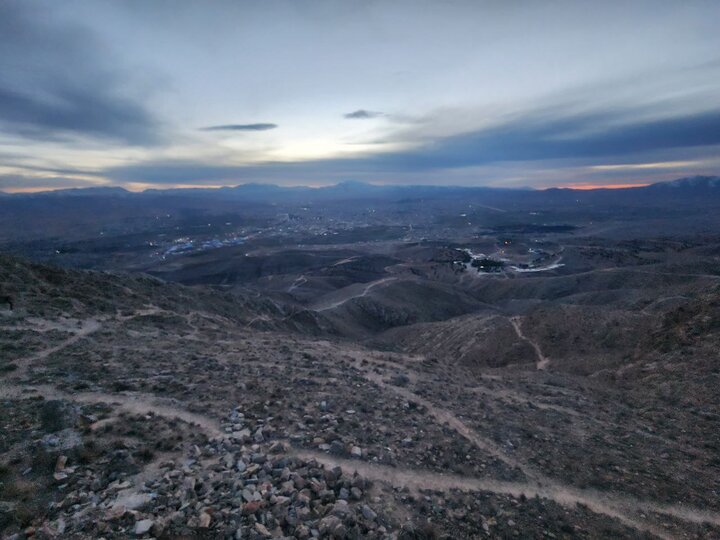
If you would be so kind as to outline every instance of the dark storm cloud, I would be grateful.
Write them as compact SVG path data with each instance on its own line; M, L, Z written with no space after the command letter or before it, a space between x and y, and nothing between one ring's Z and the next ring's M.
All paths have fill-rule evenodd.
M52 20L40 6L18 2L0 2L0 131L8 134L37 139L64 139L79 136L95 137L133 144L147 144L157 141L157 126L152 115L141 103L126 92L126 82L132 78L120 68L96 37L85 28Z
M371 119L379 117L384 116L384 113L375 111L371 111L360 109L346 114L345 113L344 118L349 119Z
M624 111L609 111L563 117L558 117L557 111L546 111L518 117L498 126L439 139L412 150L379 154L363 157L327 159L288 163L271 162L252 166L218 166L206 163L177 161L144 163L113 168L105 171L105 175L115 181L182 184L187 183L238 182L265 180L325 179L340 175L417 172L478 166L501 162L526 162L571 159L578 165L596 165L615 162L617 157L672 151L675 156L696 147L720 145L720 111L713 110L701 114L637 121L624 120ZM692 153L698 157L697 148Z
M155 140L150 119L146 112L137 104L121 98L102 95L99 88L83 88L63 87L59 84L52 88L45 87L45 91L51 94L50 99L0 87L0 123L3 131L37 139L61 139L68 135L78 135L95 136L119 140L131 144L147 144Z
M274 129L278 127L278 125L273 123L254 123L250 124L232 124L211 126L200 128L201 131L264 131Z
M90 169L86 169L62 167L31 165L26 163L12 164L7 164L26 171L33 171L41 173L74 176L92 176L99 177L99 174L95 171Z
M471 166L503 161L529 161L570 158L593 158L593 163L602 162L603 158L646 152L720 144L720 111L713 110L693 115L634 121L624 119L624 111L611 111L565 117L559 117L554 114L532 115L517 118L503 125L444 138L416 151L379 156L378 160L394 168L406 169L449 168Z

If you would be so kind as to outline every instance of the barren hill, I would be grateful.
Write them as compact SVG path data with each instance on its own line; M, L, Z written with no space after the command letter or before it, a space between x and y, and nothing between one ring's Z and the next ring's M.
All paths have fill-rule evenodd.
M264 298L167 283L145 276L65 270L5 257L0 260L0 282L14 309L1 310L0 388L2 409L0 525L6 535L32 527L36 537L88 538L154 535L161 538L368 537L609 537L712 538L720 535L720 508L715 494L720 473L715 363L717 288L680 307L674 306L648 322L626 363L587 376L567 367L572 361L567 342L548 338L552 318L536 311L526 319L464 316L468 327L438 322L417 352L383 352L331 337L315 338L309 324L286 326L286 314ZM444 338L453 329L475 338L476 357L489 354L492 342L512 341L517 362L483 363ZM551 364L538 370L536 344ZM250 322L258 316L268 328L261 332ZM395 330L399 348L411 348Z

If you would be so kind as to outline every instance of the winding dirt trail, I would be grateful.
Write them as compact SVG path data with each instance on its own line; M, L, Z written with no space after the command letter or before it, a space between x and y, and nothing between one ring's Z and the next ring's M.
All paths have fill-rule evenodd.
M294 290L307 283L307 279L304 274L294 280L294 281L289 287L287 290L288 293L290 293Z
M390 384L383 380L383 376L368 370L360 368L367 379L384 389L394 393L404 399L418 403L426 408L427 412L441 425L447 425L478 448L502 461L509 466L520 470L529 478L539 479L541 476L526 465L517 460L494 443L482 437L451 412L438 406L426 399L407 389Z
M535 367L539 370L544 370L550 365L550 359L543 354L539 345L533 340L523 334L520 324L520 317L510 317L509 319L518 337L532 346L538 359Z
M580 503L596 513L612 517L635 530L647 532L663 539L675 538L674 534L660 527L655 514L671 517L689 523L697 524L708 523L720 527L720 513L676 504L663 504L642 500L616 493L581 489L563 484L546 476L511 454L507 450L468 426L461 417L406 388L387 381L393 370L409 371L410 379L414 385L423 377L423 373L406 364L396 366L386 360L372 359L363 365L362 360L369 360L367 350L351 355L355 369L368 380L388 392L420 404L441 425L446 425L480 449L524 473L528 481L514 482L437 473L431 471L392 467L355 460L342 459L323 453L304 450L291 450L290 453L306 459L314 459L327 466L337 466L350 471L355 470L366 478L414 490L430 489L445 490L485 491L508 495L546 498L570 509ZM0 386L0 398L14 398L40 395L47 399L61 399L81 403L106 403L115 405L115 413L152 414L168 418L176 418L193 425L210 437L224 436L219 421L214 418L185 410L178 401L140 393L64 392L51 386L32 386L7 384L3 382ZM84 321L72 336L60 343L19 361L23 375L32 363L60 351L103 327L99 319L89 319ZM518 317L509 319L518 336L532 345L538 356L538 369L545 369L549 362L537 344L523 335ZM393 278L386 278L366 286L366 292L373 286Z
M48 385L27 385L9 384L4 381L0 385L0 398L16 398L25 397L30 394L39 395L47 399L62 399L73 402L84 403L102 403L115 404L118 411L136 414L146 414L151 413L168 418L176 418L198 427L209 436L218 436L223 435L218 420L187 411L172 400L140 393L115 394L100 392L79 392L67 393ZM35 362L48 357L69 347L102 328L103 319L91 318L83 321L70 337L55 345L32 355L16 361L18 368L14 373L15 378L22 379L31 365ZM138 310L130 315L124 316L116 315L113 319L121 323L139 316L152 315L165 310L152 306L147 309Z
M385 283L396 280L399 278L392 276L394 277L386 277L370 283L366 285L357 293L354 292L356 286L352 285L337 292L339 294L343 294L341 298L337 300L325 300L321 299L311 308L316 311L324 311L333 309L353 299L366 296L372 289ZM328 295L336 296L336 292L332 293Z
M466 490L481 490L518 496L522 494L528 497L538 496L552 500L570 509L578 504L584 505L594 512L612 517L637 530L647 532L663 539L674 539L675 535L653 523L654 519L646 515L653 513L668 516L694 524L708 523L720 527L720 513L678 504L665 504L642 500L616 493L582 489L563 484L535 470L471 428L456 415L408 389L390 383L385 379L389 374L376 373L372 368L386 367L377 362L361 365L361 354L353 355L356 362L355 367L367 379L383 389L424 406L430 416L443 425L447 425L480 449L494 456L510 466L518 468L527 478L527 482L508 482L485 478L476 478L411 469L396 468L354 460L347 460L319 452L294 450L300 457L313 458L324 465L345 467L369 478L413 489ZM418 374L412 373L412 380L418 380ZM407 365L396 367L409 370Z
M68 393L48 385L29 386L11 385L3 384L0 388L0 398L19 398L39 395L48 400L60 399L78 403L102 403L111 404L116 406L115 412L125 412L133 414L146 414L151 413L169 419L175 418L196 426L209 436L215 437L223 435L218 420L199 414L191 412L181 407L173 400L140 393L130 393L118 394L99 392L78 392Z
M32 355L15 361L17 368L12 375L16 378L20 378L24 377L32 363L36 362L73 345L79 341L102 328L102 325L99 319L87 319L82 322L80 327L74 331L73 335L54 346L50 347Z
M450 474L441 474L428 471L393 467L370 463L359 460L344 459L320 452L293 449L289 453L304 459L312 459L328 467L338 466L347 471L354 471L368 479L416 491L427 489L447 491L451 490L472 491L484 491L515 496L539 497L551 500L567 508L573 508L579 504L584 505L594 512L615 518L624 524L637 530L648 532L662 539L674 539L674 535L645 520L640 514L656 513L676 518L696 524L710 523L720 527L720 514L681 505L663 505L624 496L574 488L555 484L544 485L532 483L510 482L484 478L475 478Z
M248 328L252 326L255 322L260 321L269 322L272 320L269 316L265 315L258 315L260 316L253 317L250 321L245 324L245 328Z

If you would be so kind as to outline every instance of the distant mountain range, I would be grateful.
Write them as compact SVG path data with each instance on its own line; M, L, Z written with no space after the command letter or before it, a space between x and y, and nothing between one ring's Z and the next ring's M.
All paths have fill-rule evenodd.
M695 176L691 177L687 177L668 182L655 183L645 188L654 190L661 189L670 189L677 190L681 189L688 190L703 190L720 188L720 176Z
M701 204L716 200L720 195L720 176L693 176L646 186L621 189L607 189L579 190L568 188L554 188L543 190L536 190L529 188L515 188L409 185L377 185L351 181L325 187L315 188L305 186L293 187L252 183L220 188L150 189L140 192L131 192L119 187L103 187L81 188L32 193L0 194L3 206L12 205L13 201L56 201L90 197L98 200L136 202L165 201L175 201L179 204L203 205L221 201L225 203L241 202L272 204L320 204L333 201L370 200L398 201L428 199L455 199L465 197L483 201L487 204L512 204L517 202L537 204L568 204L580 202L595 204L615 204L635 206L662 205L687 201Z
M549 194L564 193L584 194L613 192L618 193L633 194L670 191L676 195L680 192L687 194L713 192L720 188L720 176L695 176L680 178L672 181L655 183L647 186L616 189L601 188L589 190L579 190L571 188L551 188L544 190L537 190L530 188L514 188L420 185L378 185L355 181L346 181L333 185L316 188L304 186L282 186L271 184L248 183L230 187L212 188L186 188L150 189L140 192L132 192L120 187L98 187L76 188L29 193L7 193L0 191L0 196L8 197L68 197L85 196L150 197L160 195L246 198L267 200L279 197L283 199L294 198L302 198L322 200L335 199L399 196L411 196L415 198L426 196L441 196L451 194L492 192Z

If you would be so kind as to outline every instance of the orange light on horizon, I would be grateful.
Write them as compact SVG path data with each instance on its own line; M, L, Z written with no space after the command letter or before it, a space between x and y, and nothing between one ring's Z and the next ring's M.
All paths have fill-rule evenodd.
M26 193L30 194L35 193L49 192L69 189L73 189L66 186L62 187L57 187L46 186L42 187L31 187L27 188L11 187L7 187L0 190L5 193L12 194L17 194Z
M140 192L150 189L217 189L225 187L233 187L238 184L162 184L138 183L134 182L118 186L132 192ZM651 185L650 183L603 184L579 183L573 183L541 188L543 190L561 188L576 190L621 189L644 187ZM72 187L64 186L59 187L51 186L25 188L19 187L7 187L0 190L6 193L36 193L72 189ZM301 184L289 184L285 187L301 187L318 188L327 187L328 184L318 183L305 183ZM82 187L99 187L97 186L77 186L77 188L82 189Z
M593 184L583 183L581 184L567 184L557 187L563 187L575 190L585 190L608 189L625 189L630 188L645 187L650 185L650 183L637 183L615 184Z

